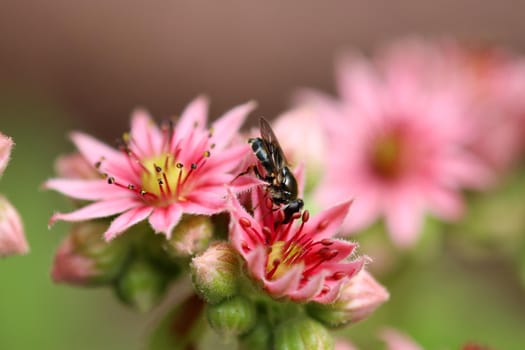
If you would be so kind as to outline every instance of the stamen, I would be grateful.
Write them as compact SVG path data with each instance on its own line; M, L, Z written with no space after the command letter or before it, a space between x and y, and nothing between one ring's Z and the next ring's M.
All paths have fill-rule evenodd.
M324 220L320 222L317 227L317 230L323 230L328 226L329 222L328 220Z

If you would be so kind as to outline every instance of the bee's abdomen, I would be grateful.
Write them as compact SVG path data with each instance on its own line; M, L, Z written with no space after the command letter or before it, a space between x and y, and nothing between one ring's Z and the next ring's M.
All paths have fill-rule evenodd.
M266 147L264 141L260 138L253 138L248 141L250 143L252 150L259 161L264 168L268 173L272 173L274 169L273 168L272 163L269 152Z

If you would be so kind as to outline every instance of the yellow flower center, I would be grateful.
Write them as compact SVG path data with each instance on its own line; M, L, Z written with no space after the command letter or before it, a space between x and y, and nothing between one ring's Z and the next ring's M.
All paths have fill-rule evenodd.
M300 245L293 243L281 241L277 241L270 247L270 251L268 255L268 259L266 269L266 274L269 279L277 279L283 275L293 266L294 258L299 255L302 251L302 247Z
M381 137L377 140L372 151L371 159L372 161L372 167L375 172L382 177L390 179L396 178L402 171L404 167L404 149L402 141L396 133Z
M141 176L142 190L146 192L149 196L154 198L159 206L168 205L178 200L183 200L183 193L181 193L182 185L192 169L186 169L182 164L175 161L170 154L166 153L158 156L142 160L143 169Z

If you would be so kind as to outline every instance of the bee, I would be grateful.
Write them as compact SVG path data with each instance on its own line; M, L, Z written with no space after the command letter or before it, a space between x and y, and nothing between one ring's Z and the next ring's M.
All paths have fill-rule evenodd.
M283 152L275 135L269 124L264 118L260 118L260 137L252 138L248 140L252 150L259 161L266 174L262 175L259 171L257 166L251 167L256 177L268 183L267 190L274 204L280 205L284 205L282 209L284 214L284 219L281 223L288 223L294 214L301 211L304 205L303 199L298 198L298 186L297 181L289 167Z

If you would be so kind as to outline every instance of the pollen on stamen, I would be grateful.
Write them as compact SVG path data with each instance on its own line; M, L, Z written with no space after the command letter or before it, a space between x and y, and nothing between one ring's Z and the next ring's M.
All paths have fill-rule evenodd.
M331 277L335 280L339 280L345 277L346 275L347 277L347 273L346 273L342 271L338 271L333 274L332 275Z
M302 215L302 219L303 223L305 223L309 220L310 216L310 214L308 210L305 210Z
M113 177L109 177L107 180L108 184L114 184L115 182L115 178Z
M183 164L179 162L177 164L176 162L176 166L178 169L182 169L183 168Z
M207 151L204 151L203 156L208 158L209 157L211 156L211 152L209 150L205 150Z
M321 244L325 246L329 246L333 244L334 242L330 239L324 238L326 239L322 239L320 242Z
M155 171L159 173L162 171L162 168L159 166L155 164L154 165Z
M239 220L240 225L245 228L251 227L251 223L250 220L244 217L241 217Z
M196 163L192 163L191 165L191 169L195 170L196 168L197 170L197 164Z
M320 222L317 227L318 230L323 230L327 227L329 223L328 220L324 220Z
M135 189L135 185L131 184L128 184L127 188L130 190L134 190Z
M144 190L141 190L140 193L142 196L145 196L148 192Z

